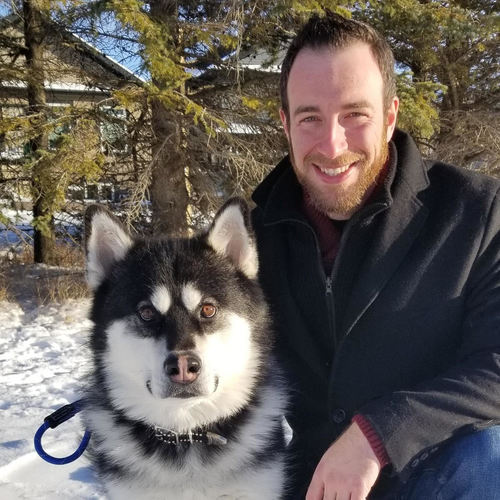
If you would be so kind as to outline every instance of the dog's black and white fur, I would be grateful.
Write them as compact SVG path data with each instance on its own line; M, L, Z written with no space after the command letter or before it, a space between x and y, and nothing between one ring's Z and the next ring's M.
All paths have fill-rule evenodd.
M90 458L111 499L140 499L279 499L283 490L285 464L282 419L286 402L279 374L270 353L272 339L268 310L257 281L258 262L246 204L233 198L220 210L208 231L190 239L133 239L111 213L94 205L86 213L87 279L94 294L91 318L95 325L91 338L94 367L89 386L84 413L85 422L92 433Z

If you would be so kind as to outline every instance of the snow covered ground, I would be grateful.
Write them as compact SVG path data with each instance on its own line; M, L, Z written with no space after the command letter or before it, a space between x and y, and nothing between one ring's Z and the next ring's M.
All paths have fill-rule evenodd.
M91 325L86 319L89 303L85 300L35 307L22 307L16 303L0 302L0 500L30 499L71 500L78 499L105 499L86 460L83 456L71 464L62 466L51 465L43 461L34 451L33 436L45 417L61 406L79 398L82 378L88 368L86 344ZM78 415L56 429L46 431L43 441L44 449L53 456L67 456L76 449L83 432Z

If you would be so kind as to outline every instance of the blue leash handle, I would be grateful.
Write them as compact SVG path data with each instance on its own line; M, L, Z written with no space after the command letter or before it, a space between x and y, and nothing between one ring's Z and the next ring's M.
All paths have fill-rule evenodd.
M59 458L49 455L43 448L41 442L42 437L48 428L55 428L75 415L82 410L83 404L83 400L79 400L75 402L64 406L45 418L43 423L37 431L34 438L34 442L35 450L41 458L50 463L56 465L63 465L73 462L81 456L85 450L90 440L91 434L88 430L86 430L79 446L75 452L68 456Z

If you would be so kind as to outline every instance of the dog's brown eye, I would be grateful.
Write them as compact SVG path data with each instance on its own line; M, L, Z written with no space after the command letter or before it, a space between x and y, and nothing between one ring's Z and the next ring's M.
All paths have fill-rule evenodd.
M203 318L210 318L214 317L217 312L217 308L213 305L208 303L204 303L206 304L202 304L200 313Z
M152 321L156 316L156 310L151 306L144 305L144 306L139 307L138 312L139 315L142 320L146 322Z

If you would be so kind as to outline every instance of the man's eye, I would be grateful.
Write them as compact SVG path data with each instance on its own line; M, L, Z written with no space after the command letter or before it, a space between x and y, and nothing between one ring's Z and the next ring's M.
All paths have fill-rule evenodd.
M307 116L300 121L305 122L311 122L318 121L319 119L318 117L314 116Z
M149 322L153 320L157 317L157 311L151 306L145 305L138 307L138 314L141 319L146 322Z
M347 115L347 118L358 118L366 116L366 114L361 112L352 112Z

